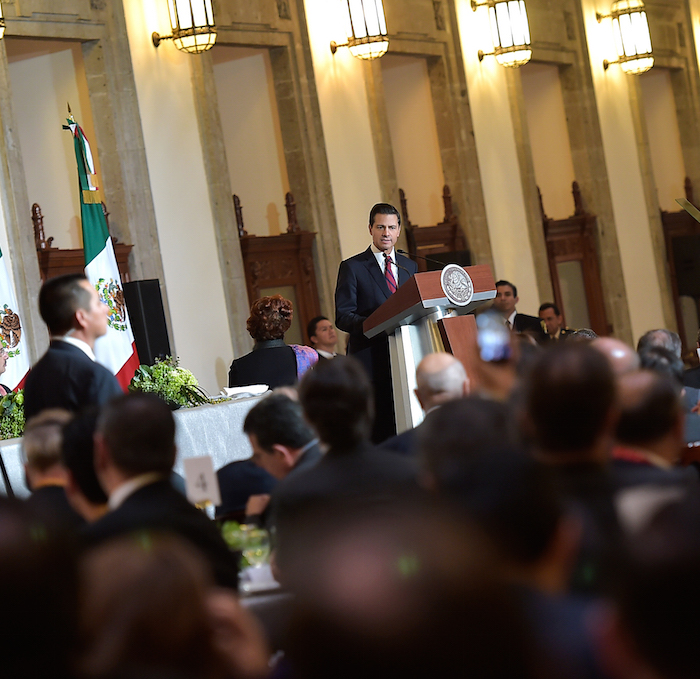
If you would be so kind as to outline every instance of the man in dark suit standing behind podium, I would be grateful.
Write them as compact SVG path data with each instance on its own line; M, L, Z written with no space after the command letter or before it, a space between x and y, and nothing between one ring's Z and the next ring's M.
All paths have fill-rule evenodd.
M106 334L108 325L108 308L100 299L96 290L83 274L69 274L51 279L44 283L39 294L39 308L42 318L48 327L51 342L48 350L32 369L27 377L24 394L25 404L25 415L27 420L46 408L61 408L74 412L88 405L102 405L123 392L116 378L108 369L96 362L94 354L94 347L96 339Z
M363 322L417 271L417 265L411 260L396 253L394 247L400 235L401 221L396 207L386 203L378 203L371 209L369 221L369 232L372 238L372 245L365 251L342 262L339 271L335 296L336 314L336 326L350 335L347 353L360 360L370 376L373 384L375 403L375 420L372 438L376 444L396 433L388 339L386 333L368 340L363 334Z

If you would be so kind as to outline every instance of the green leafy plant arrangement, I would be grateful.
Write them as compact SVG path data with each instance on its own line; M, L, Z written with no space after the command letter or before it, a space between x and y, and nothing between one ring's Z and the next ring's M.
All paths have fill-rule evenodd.
M23 389L17 392L11 392L0 399L0 439L7 439L16 438L22 436L25 424L24 403Z
M195 377L190 371L180 367L178 358L167 357L161 361L157 359L154 366L140 365L130 383L128 388L130 392L136 392L155 393L172 407L192 407L212 402L211 400L199 385Z

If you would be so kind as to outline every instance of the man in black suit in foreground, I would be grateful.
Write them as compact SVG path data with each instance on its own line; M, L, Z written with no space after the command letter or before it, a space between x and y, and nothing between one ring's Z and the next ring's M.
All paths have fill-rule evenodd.
M170 409L157 397L147 394L129 394L114 400L105 406L98 421L95 439L95 467L99 481L109 497L109 511L104 517L88 527L85 534L89 543L98 544L117 536L155 532L160 533L173 533L185 539L199 549L209 562L219 585L237 588L237 565L214 523L189 503L184 496L172 487L169 478L175 459L175 423Z
M529 315L517 313L516 306L519 300L516 286L505 280L500 280L496 282L496 297L493 303L493 307L501 314L507 327L517 333L526 333L531 334L538 343L543 343L549 340L544 332L540 319Z
M95 340L107 332L108 322L108 308L100 299L96 290L83 274L70 274L51 279L42 286L39 296L39 308L42 318L48 327L51 341L49 349L33 368L27 377L24 394L25 404L25 415L27 419L48 408L61 408L74 413L87 405L101 405L123 392L116 378L108 369L96 362L94 352Z
M394 206L381 202L371 209L369 220L369 232L372 238L372 245L365 251L342 262L339 271L335 296L336 316L336 327L350 334L347 352L359 360L365 368L372 381L376 408L383 416L376 419L372 439L376 444L396 434L388 339L385 333L368 340L364 335L363 322L377 309L402 285L417 272L417 265L411 260L396 253L395 246L401 231L399 214Z

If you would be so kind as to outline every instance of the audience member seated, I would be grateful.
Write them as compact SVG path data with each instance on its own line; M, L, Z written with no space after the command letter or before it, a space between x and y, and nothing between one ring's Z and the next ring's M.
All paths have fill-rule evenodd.
M380 505L394 495L415 487L415 471L410 463L400 456L376 449L369 442L373 420L372 389L365 370L355 358L341 356L331 361L323 362L305 376L299 386L299 397L307 421L315 428L321 442L329 449L318 463L285 480L284 487L279 489L277 505L278 562L283 571L282 555L285 527L293 523L304 524L304 518L326 510L330 506L338 503L351 508L372 504Z
M269 497L277 482L275 478L262 468L256 465L252 459L233 461L216 471L221 497L221 505L216 508L216 520L232 520L241 523L253 522L258 516L248 516L247 509L250 498L259 498L258 502L267 504ZM265 508L260 506L259 510L252 513L259 516Z
M697 614L700 604L700 590L697 574L700 570L700 498L695 491L684 500L665 506L631 542L631 557L624 580L616 599L616 607L608 616L601 639L601 655L605 659L608 676L618 679L637 679L642 676L658 679L683 679L700 676L700 658L692 641L700 636L700 619Z
M77 577L74 553L69 548L70 542L53 532L43 530L33 513L21 502L0 497L0 601L2 605L2 620L0 624L0 659L3 677L29 679L74 679L69 666L75 646L76 626L76 611L78 606Z
M69 411L54 409L44 411L27 422L22 440L22 449L25 461L24 467L27 486L31 493L26 502L41 519L47 522L56 523L66 529L77 529L85 522L69 503L65 491L68 480L68 472L61 461L62 428L72 417Z
M82 590L80 616L80 651L77 679L262 679L267 676L267 652L261 632L249 613L238 604L233 594L222 590L214 590L211 572L201 555L189 544L173 536L132 536L119 539L100 547L87 555L82 564Z
M319 356L319 360L330 360L338 355L336 351L337 335L335 328L330 320L323 316L317 316L308 323L307 332L311 346L316 350Z
M61 458L67 473L66 494L71 505L87 522L94 522L103 516L107 511L108 498L97 478L94 465L94 438L99 410L95 406L79 412L63 429Z
M418 365L416 371L416 385L415 394L423 410L426 415L447 402L467 396L469 392L469 381L463 364L451 354L440 352L426 355ZM420 425L386 440L380 445L381 449L412 456L416 450L416 442Z
M317 464L322 456L316 435L304 419L301 405L284 394L274 393L262 400L250 410L244 422L243 429L249 439L253 451L252 462L276 480L290 479ZM254 496L249 499L246 510L248 521L260 522L268 528L274 528L276 521L276 505L279 491L275 490L272 495Z
M596 593L612 581L618 557L620 532L613 502L613 486L608 467L616 422L615 379L610 363L601 352L585 344L567 341L543 353L535 365L525 389L522 422L528 439L532 441L537 458L552 467L558 487L565 498L576 506L584 525L582 549L573 583L578 591Z
M678 482L697 480L697 474L688 469L676 469L685 446L684 413L679 384L666 375L650 370L641 370L626 375L618 380L618 399L620 414L616 430L617 444L613 450L613 467L620 483L625 486L646 483Z
M458 490L462 476L479 456L495 449L507 448L517 443L517 430L511 410L503 403L477 397L470 397L452 401L429 413L420 428L417 444L421 465L420 480L425 487L449 495L454 483Z
M299 533L289 571L290 584L295 594L285 661L290 676L308 679L341 679L407 677L485 677L503 679L542 677L543 655L536 652L517 597L497 579L488 551L477 534L434 507L388 505L378 512L376 507L355 512L332 511L317 515L307 529Z
M640 353L640 359L642 367L663 375L669 378L676 384L681 396L686 415L685 420L684 434L685 442L689 444L700 441L700 416L699 412L700 390L683 385L683 363L677 353L661 346L649 346Z
M229 371L229 387L245 386L255 384L267 384L271 389L295 384L304 373L318 361L318 353L309 347L285 344L284 335L291 326L293 312L292 303L280 295L259 298L253 303L247 323L247 330L256 343L251 352L233 361Z
M650 347L661 347L671 352L680 359L682 352L682 343L680 337L677 333L664 329L654 329L646 332L639 340L637 346L637 352L641 354Z
M94 545L118 536L146 531L171 532L183 537L203 552L213 568L217 582L221 585L235 588L237 584L237 564L225 544L215 524L188 502L172 485L169 478L175 459L175 425L172 412L164 402L150 394L132 393L114 400L104 407L99 417L95 437L95 469L101 485L109 497L109 513L88 527L85 535L89 543Z
M640 359L638 354L628 345L621 341L614 338L606 337L602 337L593 340L590 345L603 354L608 360L616 378L639 369L640 365Z

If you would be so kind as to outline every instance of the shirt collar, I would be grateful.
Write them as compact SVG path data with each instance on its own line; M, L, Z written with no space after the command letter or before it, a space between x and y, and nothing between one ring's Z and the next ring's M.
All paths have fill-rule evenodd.
M323 351L325 350L316 349L317 353L321 356L327 359L331 359L336 357L338 353Z
M510 322L511 328L515 327L514 326L514 322L516 314L517 316L517 312L515 309L511 314L504 322L506 321Z
M110 510L114 510L121 506L126 499L138 490L143 487L162 479L163 475L155 472L151 472L134 477L125 482L112 492L108 501L108 506Z
M378 261L384 262L384 251L379 250L373 243L371 249L373 253L378 260ZM396 264L395 251L394 247L390 252L385 252L391 258L393 263Z
M78 348L82 351L94 362L96 359L94 352L90 346L85 342L83 341L68 335L60 337L52 337L51 339L65 342Z

